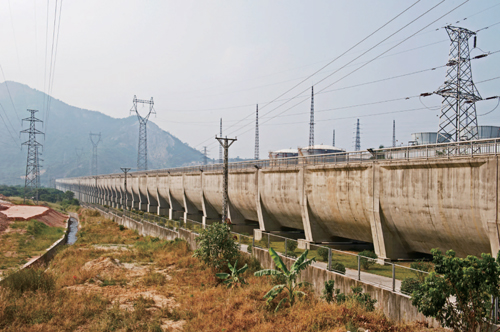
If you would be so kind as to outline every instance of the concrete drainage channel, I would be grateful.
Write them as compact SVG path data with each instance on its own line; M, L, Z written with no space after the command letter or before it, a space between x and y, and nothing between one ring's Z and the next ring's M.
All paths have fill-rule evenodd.
M70 217L69 222L68 230L67 235L67 240L66 244L69 245L71 245L75 243L77 239L77 235L79 224L78 220L73 217Z
M24 265L21 269L29 268L42 265L43 264L48 264L53 258L57 252L59 247L66 244L71 245L75 243L77 239L77 235L79 223L78 216L76 213L69 212L70 217L67 219L66 231L63 237L52 244L52 246L48 248L44 254L30 261ZM4 279L0 279L0 281Z

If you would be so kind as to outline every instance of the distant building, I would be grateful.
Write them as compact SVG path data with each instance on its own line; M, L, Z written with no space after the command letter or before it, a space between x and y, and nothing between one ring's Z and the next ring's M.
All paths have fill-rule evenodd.
M436 132L421 132L417 133L412 133L412 139L411 143L415 145L436 144L438 136ZM477 126L478 139L500 138L500 127L496 126ZM440 136L439 143L444 143L452 141L448 138Z
M341 153L345 153L347 151L344 149L339 148L329 145L313 145L315 146L310 146L298 149L298 152L300 156L322 155L323 154Z
M296 149L280 149L282 150L278 150L269 152L269 158L271 159L284 158L293 157L297 157L298 155L298 150Z
M297 164L298 162L298 151L295 149L280 149L282 150L278 150L269 152L269 157L271 166L288 165L293 164ZM291 157L296 157L294 158Z
M500 127L496 126L478 126L478 133L479 139L499 138L500 138Z

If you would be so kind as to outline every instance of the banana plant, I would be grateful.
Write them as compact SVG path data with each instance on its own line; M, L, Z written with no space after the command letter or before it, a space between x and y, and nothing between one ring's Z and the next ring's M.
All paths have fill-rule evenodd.
M283 298L278 304L275 310L276 313L284 302L289 301L291 307L293 306L296 296L306 296L304 292L298 290L298 288L307 284L306 282L297 282L297 279L301 271L305 269L316 261L315 256L311 259L307 259L308 250L304 251L300 257L295 261L289 271L275 250L270 247L269 252L278 270L272 269L265 269L255 272L254 276L282 276L286 280L285 284L276 285L264 295L268 305L284 290L288 290L288 298Z
M237 268L237 264L238 260L237 259L234 265L234 266L229 263L228 264L231 274L227 273L218 273L217 272L216 277L222 279L224 284L227 284L227 288L231 288L245 284L247 284L243 277L240 275L242 274L248 269L248 265L246 263L242 268L238 269Z

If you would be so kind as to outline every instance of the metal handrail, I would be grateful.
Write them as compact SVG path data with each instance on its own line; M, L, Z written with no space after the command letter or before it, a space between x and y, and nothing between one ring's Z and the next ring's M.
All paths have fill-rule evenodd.
M343 152L327 154L256 160L229 163L229 169L235 171L252 170L264 168L283 167L294 167L308 165L319 165L353 163L363 163L368 162L423 159L448 159L454 157L462 157L466 156L473 157L480 155L497 155L500 138L469 141L442 143L366 150L366 151ZM210 164L208 165L202 165L132 172L128 173L130 177L155 174L195 173L206 172L221 172L224 164ZM120 178L124 176L122 172L98 176L101 178ZM58 179L56 181L76 179L92 179L95 177L87 176L86 177Z

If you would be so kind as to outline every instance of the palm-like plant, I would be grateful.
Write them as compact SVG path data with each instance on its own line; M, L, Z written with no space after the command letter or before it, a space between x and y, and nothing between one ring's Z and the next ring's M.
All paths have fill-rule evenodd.
M248 265L246 263L242 268L238 269L237 268L237 261L238 263L237 259L234 265L234 266L229 263L228 264L231 274L227 273L218 273L217 272L216 277L222 279L224 284L227 284L227 288L230 288L245 284L246 284L245 280L244 279L241 275L243 273L248 269Z
M276 285L263 296L267 301L268 304L274 300L285 288L288 292L288 298L283 298L278 304L274 312L278 311L283 302L289 301L291 307L293 306L296 296L305 296L305 293L296 289L306 284L306 282L297 282L297 278L300 272L316 261L315 256L311 259L307 259L308 249L293 263L289 271L275 250L270 247L269 252L278 270L270 269L266 269L255 272L255 276L280 276L284 277L286 281L285 284Z

